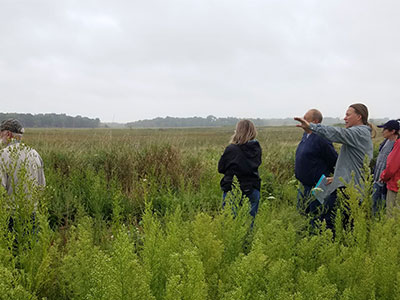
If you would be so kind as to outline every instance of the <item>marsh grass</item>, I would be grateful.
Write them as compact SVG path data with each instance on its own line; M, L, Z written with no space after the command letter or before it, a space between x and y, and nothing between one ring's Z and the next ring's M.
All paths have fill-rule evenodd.
M259 172L262 179L260 206L253 228L247 200L236 187L222 209L222 191L218 188L221 175L216 172L217 162L234 128L214 129L122 130L28 130L25 141L38 150L44 160L47 183L46 190L32 193L31 201L27 201L27 189L19 189L15 197L20 209L11 211L8 204L12 199L2 189L0 196L0 298L5 299L290 299L398 299L400 279L400 213L389 219L383 214L371 216L371 176L366 166L362 190L349 183L337 212L335 234L322 223L317 231L309 228L309 219L296 211L297 186L293 176L295 148L302 134L297 128L260 128L258 138L263 149L263 162ZM8 229L10 217L16 220L14 232ZM349 222L343 223L344 214L349 215Z

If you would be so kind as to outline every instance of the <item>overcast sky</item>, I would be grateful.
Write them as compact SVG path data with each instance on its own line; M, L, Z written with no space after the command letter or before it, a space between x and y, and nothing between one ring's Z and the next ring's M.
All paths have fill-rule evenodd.
M196 116L281 118L302 115L309 108L319 108L325 116L343 117L348 105L357 102L365 103L369 108L371 118L385 117L400 118L400 1L396 0L190 0L125 0L64 0L0 0L0 112L51 113L62 113L100 118L103 122L123 122L166 116L183 117Z

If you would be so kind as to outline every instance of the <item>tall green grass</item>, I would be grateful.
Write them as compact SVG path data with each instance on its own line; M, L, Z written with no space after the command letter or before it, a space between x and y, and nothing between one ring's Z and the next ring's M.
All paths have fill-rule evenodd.
M367 167L365 171L365 189L361 191L350 184L347 188L348 199L342 199L337 211L335 236L322 222L317 231L309 227L309 220L296 211L296 183L293 177L294 153L301 131L288 128L261 128L259 138L263 151L263 163L259 171L263 181L259 212L252 227L247 200L237 209L242 194L237 188L223 209L219 182L221 175L216 172L217 163L233 129L225 129L85 131L42 130L28 131L27 142L37 149L44 159L47 184L46 190L27 191L23 188L13 199L2 190L0 199L0 299L259 299L399 299L400 241L399 213L389 219L383 214L371 216L371 177ZM10 210L8 203L18 200L18 210ZM15 231L8 229L10 217L15 221ZM349 214L349 222L343 225L344 210ZM34 202L38 204L33 222ZM27 202L27 192L33 194Z

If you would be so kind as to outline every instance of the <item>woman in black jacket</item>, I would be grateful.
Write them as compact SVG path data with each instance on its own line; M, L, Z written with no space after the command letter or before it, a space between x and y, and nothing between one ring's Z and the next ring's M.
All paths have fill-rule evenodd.
M220 183L224 199L229 191L231 191L232 187L233 176L235 175L238 179L242 193L248 197L251 205L250 213L254 218L258 210L260 195L260 186L261 180L258 173L258 168L261 163L261 157L262 151L259 142L255 140L257 133L256 129L253 123L248 120L242 120L237 123L235 133L232 137L230 143L226 148L218 163L218 171L224 175Z

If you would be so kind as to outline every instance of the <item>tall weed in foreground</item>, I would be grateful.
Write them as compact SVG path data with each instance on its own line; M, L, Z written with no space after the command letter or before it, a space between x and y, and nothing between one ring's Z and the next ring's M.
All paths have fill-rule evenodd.
M385 219L379 222L375 222L372 224L369 243L369 252L372 259L374 272L373 273L373 281L375 284L377 299L398 299L400 279L399 275L400 265L400 229L398 225L400 221L400 217L397 213L393 218Z
M223 281L232 262L236 260L243 251L250 229L251 218L249 214L248 201L242 198L240 189L236 188L227 200L226 208L213 218L203 213L199 213L194 220L185 221L179 208L162 218L154 213L151 203L148 202L143 219L144 240L142 248L138 254L143 260L146 269L151 276L150 284L153 295L158 299L220 299L219 284ZM239 205L241 201L244 205Z
M62 296L66 299L110 299L110 294L114 294L119 290L115 280L115 275L112 271L111 256L94 244L93 235L93 225L90 219L86 218L81 221L77 228L72 228L71 236L67 245L67 252L63 259L59 278L62 282Z
M164 299L171 300L176 300L180 299L185 300L203 300L207 299L207 284L206 284L203 266L199 256L195 248L191 250L184 250L183 253L178 253L172 254L169 258L170 267L166 287L166 294Z
M337 294L340 299L395 299L396 295L388 293L388 289L392 287L396 279L391 268L393 264L398 266L400 251L398 247L397 229L391 228L385 224L393 221L385 219L373 218L371 214L372 208L371 204L372 178L367 166L364 171L363 180L360 186L355 186L353 181L347 184L344 193L339 193L339 205L336 217L336 236L326 243L332 247L326 252L330 255L318 263L326 265L329 282L337 289ZM396 249L388 247L388 256L381 247L384 245L388 246L386 239L390 239ZM382 273L386 276L384 280L381 276ZM321 234L324 235L324 229ZM388 272L392 272L390 276Z
M317 300L328 299L337 299L338 291L336 285L330 282L329 273L325 265L321 265L316 272L311 272L301 271L298 281L297 286L298 292L295 292L294 299L299 300L308 300L313 299Z
M113 242L113 249L111 255L111 259L110 263L111 267L111 276L115 282L113 289L111 289L107 299L119 299L123 300L136 299L154 299L150 290L150 275L144 268L136 253L133 241L130 237L129 232L123 225Z
M82 219L78 227L71 227L70 234L66 248L66 254L63 258L60 270L60 279L62 282L62 295L64 299L87 299L95 293L100 299L104 297L104 289L97 284L102 276L104 283L108 281L100 273L93 274L99 269L105 270L108 258L98 247L94 245L93 236L92 221L88 218ZM102 291L103 295L99 295Z
M228 264L234 261L243 250L246 238L250 232L251 228L251 217L249 213L249 203L248 198L243 195L239 187L239 184L236 177L234 179L231 191L227 193L225 200L225 206L221 213L215 218L218 225L218 238L222 240L224 246L223 263Z
M261 206L258 214L256 218L251 248L248 254L241 253L239 257L228 268L227 273L221 286L223 295L223 299L290 299L295 289L295 263L294 256L295 246L298 239L297 230L293 226L290 216L297 217L294 210L287 208L281 211L275 210L272 204L265 201Z
M144 239L143 248L139 253L143 260L145 270L151 274L150 285L152 293L156 299L206 299L207 291L204 275L204 271L200 256L197 249L189 239L189 224L182 219L179 206L176 211L166 216L165 221L162 226L158 219L152 212L151 204L148 204L143 218L144 232L145 236Z
M165 236L160 223L156 215L153 216L151 203L147 202L145 212L143 216L143 228L145 235L143 245L140 254L143 260L145 270L150 274L150 286L152 293L156 299L160 299L164 296L167 277L167 269L166 262L164 258L164 254L161 250L161 245Z
M9 230L9 220L10 216L8 204L9 198L4 189L0 187L0 264L0 294L2 299L38 299L27 288L23 286L20 274L16 268L16 259L12 252L15 238L15 234Z
M219 237L219 223L210 216L204 213L199 213L195 218L195 219L192 223L193 230L192 228L191 240L197 249L204 268L204 274L208 289L208 299L219 299L219 287L221 278L223 274L227 269L227 265L223 265L224 249L224 243Z
M61 263L57 280L59 280L61 292L55 299L154 299L151 294L149 285L150 277L145 271L136 254L134 244L129 235L129 231L122 225L117 234L112 240L112 247L110 251L104 250L95 245L93 223L88 217L81 219L79 225L71 228L71 233L67 244L66 251Z
M0 225L1 229L0 244L0 250L1 254L0 265L4 270L4 282L7 287L7 282L16 287L14 296L18 298L20 293L27 295L31 293L33 298L35 293L38 295L52 284L51 280L53 272L51 265L54 252L51 248L51 241L53 237L53 233L49 227L48 220L47 203L42 187L37 186L33 179L28 175L26 161L18 161L19 151L11 154L12 159L10 164L4 164L2 170L11 175L11 183L12 193L9 195L0 185ZM3 293L7 295L7 290ZM12 277L8 277L11 273Z
M274 145L270 156L265 146L264 166L260 171L263 182L260 209L251 230L247 199L243 198L238 188L227 198L225 208L221 209L222 195L218 183L220 176L215 169L220 150L213 148L180 148L178 141L162 146L134 145L125 140L127 145L97 144L64 153L55 150L54 157L43 157L50 163L46 172L49 185L44 196L36 196L40 204L35 217L39 231L33 236L28 236L31 213L27 207L18 211L27 221L21 222L20 231L8 231L10 212L6 204L0 207L0 230L5 233L0 236L0 298L11 299L209 299L397 299L400 292L400 215L389 219L382 215L376 219L370 215L370 195L368 173L364 178L363 189L349 185L337 214L335 234L322 223L318 230L310 230L307 218L296 212L296 187L291 183L293 143ZM0 198L0 204L10 200L4 192ZM152 168L146 169L143 161L135 162L141 156ZM15 244L16 236L21 234L21 244ZM199 172L190 172L191 168L198 168ZM188 173L182 173L187 164ZM48 218L52 223L52 227L48 226Z
M18 300L23 300L30 299L34 300L38 298L33 294L26 290L19 282L19 281L10 269L7 268L0 264L0 291L1 299Z

